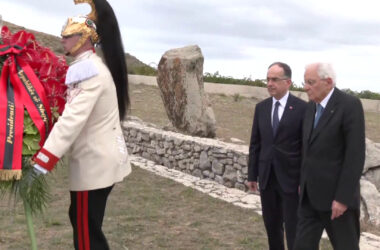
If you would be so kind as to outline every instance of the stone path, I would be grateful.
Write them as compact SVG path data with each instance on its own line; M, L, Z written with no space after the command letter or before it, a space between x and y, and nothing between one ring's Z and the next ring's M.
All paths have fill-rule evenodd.
M244 208L253 209L257 213L261 215L261 208L260 197L255 194L251 194L232 188L228 188L213 181L202 179L186 174L182 172L159 165L157 165L153 162L140 157L131 156L131 160L132 164L141 168L149 171L163 177L171 179L184 185L190 187L214 197ZM360 250L375 250L380 249L380 237L369 233L364 232L361 234L360 245Z

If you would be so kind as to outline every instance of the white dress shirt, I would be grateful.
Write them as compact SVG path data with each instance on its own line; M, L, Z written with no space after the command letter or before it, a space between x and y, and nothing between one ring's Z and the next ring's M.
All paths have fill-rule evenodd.
M272 105L271 116L272 126L273 124L273 113L275 108L275 104L278 100L280 102L280 104L278 108L278 113L279 121L281 121L282 116L284 112L285 108L289 95L289 91L287 91L287 92L280 100L274 99L276 98L272 97Z
M329 100L331 97L333 93L335 88L332 88L332 89L328 94L320 103L323 108L324 109L325 109L327 105ZM318 105L318 103L315 104ZM316 112L315 115L316 117Z

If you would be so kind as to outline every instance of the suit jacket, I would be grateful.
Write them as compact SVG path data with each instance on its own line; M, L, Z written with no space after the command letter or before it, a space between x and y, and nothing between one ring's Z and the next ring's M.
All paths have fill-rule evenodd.
M259 185L261 190L265 189L271 172L274 171L280 185L285 192L293 192L297 191L299 184L301 157L302 135L302 123L307 103L302 100L290 94L289 95L276 135L273 135L271 119L272 103L272 97L264 100L256 105L253 123L249 150L248 171L248 181L259 181Z
M67 77L75 79L77 76L84 79L78 82L69 84L68 96L64 111L62 115L54 126L45 143L42 152L49 156L60 158L67 152L69 152L69 175L70 191L92 190L107 187L115 183L120 181L131 172L128 155L119 119L118 105L115 86L111 75L107 67L97 55L91 51L82 54L74 61L70 67L82 63L84 67L80 66L79 70L75 70Z
M350 208L358 209L360 205L360 197L359 182L363 169L365 157L365 130L363 109L360 100L341 91L335 88L319 121L317 127L313 129L316 106L314 102L309 102L304 121L303 150L303 155L301 175L301 201L304 195L305 190L312 206L317 210L326 211L331 210L332 201L336 200L346 205Z

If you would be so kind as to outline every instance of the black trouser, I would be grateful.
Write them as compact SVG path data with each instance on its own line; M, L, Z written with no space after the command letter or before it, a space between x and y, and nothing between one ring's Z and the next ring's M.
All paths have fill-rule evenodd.
M273 170L272 170L268 182L265 189L260 191L261 200L262 206L263 218L268 237L269 249L272 250L284 250L284 230L283 225L285 224L286 237L288 249L292 250L296 234L298 201L299 199L298 190L292 193L285 193L278 182Z
M359 245L360 233L359 210L348 209L339 217L331 221L331 211L319 211L314 209L310 203L306 190L300 205L295 246L294 250L319 250L319 244L324 228L327 233L334 250L359 250Z
M87 191L70 191L71 202L69 210L69 215L73 230L74 245L76 250L108 250L109 248L107 241L102 231L102 226L106 204L108 196L114 186L111 186L106 188Z

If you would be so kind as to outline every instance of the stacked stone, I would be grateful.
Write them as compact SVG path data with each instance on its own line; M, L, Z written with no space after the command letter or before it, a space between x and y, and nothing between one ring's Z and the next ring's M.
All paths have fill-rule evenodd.
M171 168L205 179L210 179L228 187L232 187L246 191L245 183L248 175L247 158L248 147L239 145L230 144L206 138L193 137L173 132L160 130L135 121L127 121L123 123L125 139L128 149L131 153L153 161L158 164Z

